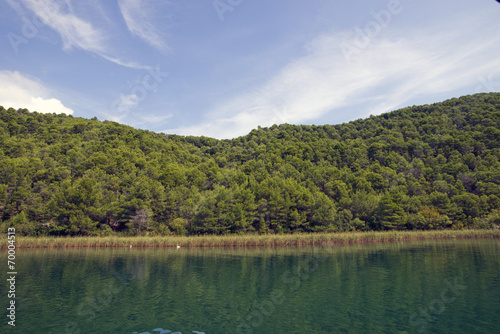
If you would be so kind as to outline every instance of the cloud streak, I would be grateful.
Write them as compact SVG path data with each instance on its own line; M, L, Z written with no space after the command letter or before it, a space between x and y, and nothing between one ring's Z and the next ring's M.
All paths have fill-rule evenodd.
M118 65L129 68L134 69L146 70L150 70L154 68L153 66L143 65L142 64L130 61L126 61L118 58L116 58L102 54L99 53L99 55L107 60L112 62Z
M352 31L335 31L315 38L306 48L308 53L286 65L260 86L249 92L244 92L225 101L214 107L205 121L198 125L168 130L164 132L186 135L203 135L219 138L232 138L246 134L253 128L275 124L311 122L328 113L340 113L342 109L358 109L365 110L351 119L387 112L406 105L414 98L448 92L466 87L476 87L480 73L489 73L500 68L500 59L495 55L500 41L500 37L490 33L492 27L486 27L476 17L488 22L483 16L470 16L469 22L448 22L417 31L390 31L373 40L370 45L347 61L339 45L354 37Z
M103 27L99 27L99 21L107 21L103 18L94 22L83 19L81 13L77 13L71 5L71 1L67 1L64 5L54 0L21 0L20 3L27 9L31 11L39 18L41 22L55 31L61 38L63 45L63 50L68 51L74 48L82 50L96 54L107 60L120 66L135 69L149 69L152 67L139 64L135 62L121 59L110 55L114 52L109 48L111 33ZM23 16L23 7L18 3L12 0L7 0L10 5ZM104 15L101 9L92 7L94 11L100 16ZM96 15L91 15L94 19Z
M71 8L63 8L58 2L51 0L20 0L24 5L38 16L43 23L54 30L60 35L63 42L63 49L68 50L74 47L93 52L102 53L106 50L105 45L105 38L103 32L96 28L91 23L80 18L71 12Z
M154 15L153 10L150 6L152 2L148 2L141 0L118 0L119 7L124 20L130 33L138 37L143 40L148 44L157 49L163 51L167 51L167 46L154 25Z

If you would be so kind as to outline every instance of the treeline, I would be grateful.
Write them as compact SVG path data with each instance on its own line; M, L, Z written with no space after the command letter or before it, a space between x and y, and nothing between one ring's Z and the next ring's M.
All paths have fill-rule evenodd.
M20 235L105 235L114 233L135 234L179 234L280 233L328 231L429 229L498 228L500 222L500 93L467 96L437 104L411 107L339 125L309 126L282 125L252 130L248 135L230 140L160 134L136 129L108 121L91 120L69 116L0 108L0 228L14 226Z

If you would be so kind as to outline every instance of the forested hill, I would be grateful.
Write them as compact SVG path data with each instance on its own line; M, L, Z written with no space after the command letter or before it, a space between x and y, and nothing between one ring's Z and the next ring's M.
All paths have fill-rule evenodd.
M0 108L0 230L14 225L18 234L85 235L120 233L128 234L273 233L362 230L465 228L498 228L500 219L500 92L467 96L437 104L411 107L341 125L307 126L282 125L256 129L245 136L231 140L166 135L135 129L112 122Z

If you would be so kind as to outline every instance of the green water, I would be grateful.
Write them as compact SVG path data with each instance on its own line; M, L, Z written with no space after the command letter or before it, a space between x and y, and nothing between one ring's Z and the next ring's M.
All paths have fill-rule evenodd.
M500 333L500 242L496 240L463 240L304 248L204 249L147 249L19 250L17 254L16 309L16 327L7 326L7 270L2 266L0 290L2 307L1 333L147 333L279 333Z

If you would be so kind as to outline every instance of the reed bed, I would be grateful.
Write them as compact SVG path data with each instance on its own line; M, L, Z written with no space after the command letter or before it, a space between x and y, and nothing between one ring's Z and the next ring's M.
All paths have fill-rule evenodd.
M264 247L291 246L324 245L386 242L437 239L496 238L500 238L500 230L442 230L438 231L401 231L326 233L294 234L262 235L228 235L220 236L214 235L192 236L116 236L94 237L16 237L16 248L68 248L91 247L97 248L102 247L154 247L158 248L169 247ZM0 239L0 248L8 248L7 238L3 235Z

